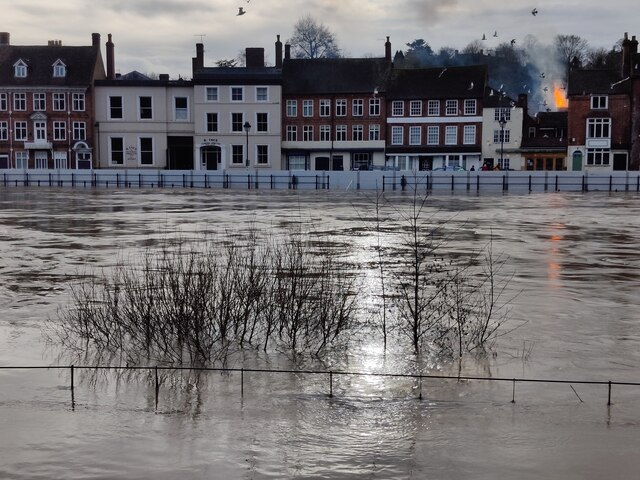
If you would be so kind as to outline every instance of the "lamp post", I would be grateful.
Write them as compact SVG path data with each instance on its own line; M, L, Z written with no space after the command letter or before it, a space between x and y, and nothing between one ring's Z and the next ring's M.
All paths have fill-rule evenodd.
M500 139L501 143L500 156L500 168L503 168L504 162L503 163L504 143L504 129L507 122L507 121L504 115L501 115L499 120L499 124L501 128L501 132Z
M246 165L247 169L250 165L249 154L249 132L251 128L251 125L247 120L243 125L246 135Z

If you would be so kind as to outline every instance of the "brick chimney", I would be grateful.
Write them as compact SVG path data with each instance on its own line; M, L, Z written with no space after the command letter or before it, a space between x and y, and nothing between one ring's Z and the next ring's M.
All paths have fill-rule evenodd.
M101 36L100 33L92 33L92 46L95 47L99 47L100 45L100 40Z
M275 64L276 68L282 68L282 43L280 40L280 36L278 33L277 37L277 41L275 43Z
M264 48L260 47L247 47L246 50L246 60L245 64L247 68L264 68Z
M388 36L386 37L385 48L385 60L389 62L393 61L392 60L392 52L391 48L390 37Z
M107 79L115 79L115 70L114 49L114 45L112 41L112 35L108 33L108 40L106 43L106 53Z
M6 45L6 46L10 45L10 33L8 32L0 32L0 46Z
M204 43L196 43L196 57L192 57L192 68L194 75L197 70L204 68Z
M287 60L291 58L291 47L289 43L286 43L284 47L285 48L284 52L284 59Z
M632 75L633 71L633 57L637 54L638 48L638 42L634 35L630 41L627 32L624 32L624 38L622 44L622 71L621 73L623 78L626 78Z

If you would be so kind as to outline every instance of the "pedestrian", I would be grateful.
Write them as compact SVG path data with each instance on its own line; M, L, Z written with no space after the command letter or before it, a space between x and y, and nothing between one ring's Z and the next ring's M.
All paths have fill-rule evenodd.
M470 169L470 171L475 171L475 165L472 165Z

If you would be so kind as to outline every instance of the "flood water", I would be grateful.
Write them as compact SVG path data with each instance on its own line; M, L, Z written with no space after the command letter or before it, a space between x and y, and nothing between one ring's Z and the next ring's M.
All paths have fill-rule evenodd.
M154 403L154 388L143 373L136 379L76 372L75 409L71 407L68 371L0 369L0 479L195 479L206 478L557 479L640 478L640 386L614 386L608 407L606 385L518 383L514 396L511 382L424 381L421 401L413 379L349 376L335 378L331 399L326 376L245 373L242 397L238 374L207 373L197 378L176 376L161 388L157 412ZM640 381L640 196L632 194L591 194L552 193L531 195L436 196L429 199L430 208L446 219L452 234L448 249L471 252L493 237L493 250L507 255L511 291L520 293L511 304L510 325L517 327L498 339L494 355L483 361L466 360L462 375L600 381ZM43 341L42 328L68 300L67 281L94 268L112 266L119 256L139 252L151 237L178 231L187 234L241 228L252 222L267 229L301 221L320 234L347 243L353 260L366 266L374 239L363 223L373 204L366 194L337 192L131 191L130 190L0 189L0 367L59 364L59 350ZM331 368L350 371L400 373L416 372L413 357L396 349L384 355L378 340L372 338ZM284 358L258 355L230 367L291 368ZM443 362L423 367L423 373L447 375L458 370ZM399 193L392 201L401 206L404 198Z

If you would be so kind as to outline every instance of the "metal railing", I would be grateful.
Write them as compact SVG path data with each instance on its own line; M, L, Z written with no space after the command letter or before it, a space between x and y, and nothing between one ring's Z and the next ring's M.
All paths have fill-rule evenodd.
M240 395L244 398L244 374L249 373L274 374L323 375L328 377L328 397L333 397L334 377L339 376L353 376L415 379L419 382L418 399L423 400L422 389L423 380L445 381L445 380L491 382L512 383L512 394L511 403L516 403L516 385L520 383L559 384L576 385L598 385L607 387L607 406L612 405L612 386L629 386L640 387L640 382L576 380L556 379L543 379L469 376L461 375L406 374L398 373L381 373L329 370L298 370L276 369L245 368L205 367L155 366L81 366L73 365L65 366L57 365L55 366L0 366L0 370L50 370L69 371L71 399L71 407L75 409L75 372L80 370L139 371L146 371L154 377L155 395L155 408L158 409L160 386L159 371L176 371L233 373L240 374ZM574 389L574 393L582 400Z
M462 192L474 193L485 192L512 192L516 193L605 191L612 192L640 192L640 171L620 171L595 172L571 171L482 171L440 172L426 171L414 172L384 171L328 171L324 172L308 171L183 171L161 170L5 170L0 172L0 187L61 187L84 188L158 188L169 189L176 188L221 189L356 190L410 191L417 190L433 193Z

